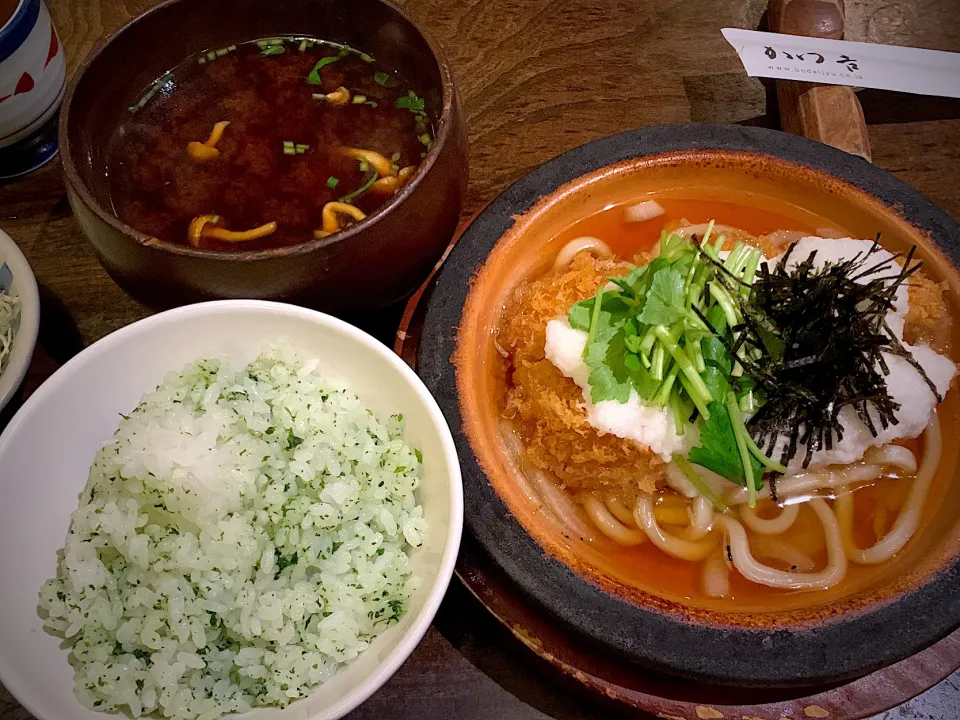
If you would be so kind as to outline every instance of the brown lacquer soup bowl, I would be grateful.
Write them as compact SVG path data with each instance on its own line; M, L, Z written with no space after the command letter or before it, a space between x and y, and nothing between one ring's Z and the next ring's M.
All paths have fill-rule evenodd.
M945 442L919 530L889 561L868 571L855 567L838 590L818 592L782 592L769 602L751 596L725 603L711 602L687 590L677 565L650 566L638 575L627 562L610 562L609 543L576 536L556 502L556 486L531 480L528 463L505 417L504 386L510 382L498 334L516 287L549 271L560 247L587 226L583 221L618 205L652 197L666 204L682 200L694 215L699 203L707 217L725 213L734 205L749 217L772 212L785 227L871 240L880 232L883 246L895 252L915 247L927 276L941 287L947 314L960 313L960 227L927 199L887 173L858 158L808 140L768 130L730 126L686 125L645 129L599 140L561 155L515 183L474 220L457 243L429 296L416 366L451 422L463 461L466 525L493 559L550 616L626 661L699 680L743 686L809 686L854 678L907 657L948 634L960 624L960 489L956 481L959 448L955 441L960 404L955 387L938 409ZM949 336L956 362L957 324Z
M60 143L69 199L80 226L109 274L129 293L151 305L164 306L215 298L268 298L294 301L328 310L361 309L387 305L411 293L435 266L457 224L467 184L467 152L464 121L452 70L437 43L391 3L380 0L288 0L266 3L255 0L168 0L138 17L102 41L82 65L66 95L60 124ZM246 41L275 37L309 37L346 45L369 54L419 90L434 128L434 139L412 180L367 219L332 235L284 247L225 252L156 238L149 227L132 227L116 216L106 172L110 142L145 88L195 54L213 48L233 48ZM271 108L279 117L290 108ZM264 194L278 191L276 187L262 187ZM288 52L298 52L295 42Z

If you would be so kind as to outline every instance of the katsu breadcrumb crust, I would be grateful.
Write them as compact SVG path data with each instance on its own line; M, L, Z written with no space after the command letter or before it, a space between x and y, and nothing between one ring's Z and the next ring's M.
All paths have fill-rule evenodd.
M530 462L557 477L564 486L575 491L611 490L626 498L655 490L664 483L664 463L658 455L630 440L599 432L588 423L581 389L545 358L545 332L548 321L566 316L571 305L594 295L610 276L624 275L634 266L619 260L599 259L586 251L576 255L571 265L519 286L506 306L496 340L507 361L507 388L504 415L515 419ZM909 311L906 318L904 339L911 344L925 344L940 352L948 351L950 323L942 286L918 271L909 280ZM743 233L737 239L759 247L771 256L783 251L775 242ZM650 261L653 257L643 254L634 258L639 265Z
M921 270L913 274L908 281L908 292L909 306L904 329L904 340L911 345L927 345L937 352L949 354L951 321L944 295L944 287L927 276Z
M624 262L598 259L585 252L577 254L570 266L519 286L505 309L498 335L499 346L507 354L508 380L505 414L515 417L530 462L557 477L564 486L576 491L615 490L623 497L654 491L663 482L664 464L658 455L632 441L597 432L587 421L581 389L544 357L546 324L551 320L565 316L571 305L593 295L608 277L626 274L632 266Z

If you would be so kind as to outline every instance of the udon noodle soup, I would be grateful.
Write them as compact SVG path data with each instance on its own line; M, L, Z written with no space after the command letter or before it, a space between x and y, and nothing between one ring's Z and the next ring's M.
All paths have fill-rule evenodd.
M943 289L911 254L889 252L881 238L849 238L833 227L805 227L776 213L724 203L662 198L609 208L578 223L549 244L556 253L547 272L527 279L513 293L499 324L495 344L502 359L501 434L517 459L522 478L553 512L582 556L619 581L702 607L736 611L797 607L844 596L876 583L895 558L902 557L944 495L950 472L941 472L942 438L938 411L958 370L950 358L952 328Z

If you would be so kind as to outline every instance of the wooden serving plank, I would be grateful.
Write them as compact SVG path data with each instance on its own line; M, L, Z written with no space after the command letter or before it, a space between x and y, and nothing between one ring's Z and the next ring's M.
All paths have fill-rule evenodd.
M793 134L801 135L861 157L869 161L872 159L867 129L862 108L853 88L845 86L827 85L787 80L777 80L776 85L782 129ZM787 34L830 39L844 39L844 0L770 0L768 7L768 24L771 31Z

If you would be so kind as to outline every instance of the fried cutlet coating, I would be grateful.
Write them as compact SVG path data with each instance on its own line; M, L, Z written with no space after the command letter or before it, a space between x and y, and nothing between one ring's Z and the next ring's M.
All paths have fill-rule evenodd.
M909 306L904 329L904 340L911 345L928 345L937 352L949 354L950 346L949 340L951 321L944 295L943 287L919 270L908 279L908 290Z
M567 487L575 491L614 490L623 498L655 490L663 481L664 464L659 456L631 441L598 432L587 421L581 389L544 357L545 327L550 320L565 316L571 305L593 295L608 276L625 274L631 267L628 263L597 259L585 252L577 255L569 268L548 274L519 288L508 303L498 334L498 343L508 354L510 385L506 401L506 414L515 414L528 459L538 467L555 475Z
M664 464L659 456L634 442L599 432L588 423L581 389L544 357L546 324L551 320L564 317L572 304L594 295L608 277L627 274L633 265L622 261L597 258L587 252L580 252L568 268L551 272L516 289L505 310L498 335L498 344L507 354L509 385L504 413L516 417L529 461L560 479L564 486L576 491L615 491L624 499L657 489L664 482ZM950 322L942 286L919 271L909 278L909 309L905 325L905 340L911 344L927 344L940 353L948 350ZM737 239L762 248L770 257L782 249L764 236L754 237L743 233ZM634 258L639 265L650 261L653 256L644 254Z

